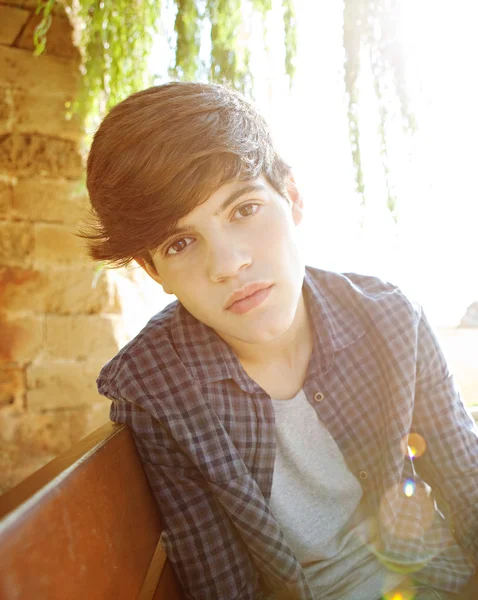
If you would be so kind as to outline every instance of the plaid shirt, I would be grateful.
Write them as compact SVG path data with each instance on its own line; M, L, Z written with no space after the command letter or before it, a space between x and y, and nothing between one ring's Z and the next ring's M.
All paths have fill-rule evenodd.
M361 483L368 506L378 518L380 545L376 553L391 568L408 572L424 583L452 592L460 590L473 573L478 552L478 431L462 402L439 346L421 309L411 304L398 288L375 278L353 274L338 274L307 268L303 289L314 332L314 347L303 389L312 406L337 443L349 467ZM314 599L306 577L269 508L275 453L275 415L269 395L245 373L234 353L214 331L191 316L177 301L152 318L146 327L103 368L98 379L99 392L112 400L110 419L130 426L163 521L162 542L188 598L207 600L257 599L263 596L263 572L279 591L289 591L292 598ZM418 434L427 444L422 456L413 458L405 449L409 433Z

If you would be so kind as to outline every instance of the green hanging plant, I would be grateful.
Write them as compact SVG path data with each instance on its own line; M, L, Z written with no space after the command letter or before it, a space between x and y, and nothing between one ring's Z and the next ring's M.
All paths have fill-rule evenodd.
M228 81L238 88L244 88L242 80L245 71L247 58L238 44L239 33L241 22L241 0L207 0L206 5L207 16L211 23L211 39L213 43L211 54L211 65L209 74L210 80L219 82Z
M345 54L345 86L348 99L348 119L352 158L356 177L356 189L362 199L362 206L366 204L366 197L361 155L360 125L358 115L359 92L357 82L360 71L362 50L367 50L370 63L379 110L379 133L381 152L381 158L388 194L387 205L395 220L397 219L397 199L390 173L387 128L390 106L394 99L398 100L404 131L412 134L417 128L407 92L404 65L404 54L400 39L397 33L398 13L400 0L344 0L343 43ZM387 77L393 84L387 87L385 83Z
M283 0L284 16L283 15L285 35L285 70L289 78L290 85L291 85L294 77L296 68L295 65L295 58L297 53L296 16L293 0Z
M37 11L42 14L42 19L35 31L35 54L41 54L44 50L52 11L57 2L63 5L74 27L82 59L83 86L71 112L79 112L81 117L87 121L87 131L110 108L132 93L153 84L153 78L148 72L148 58L160 25L162 4L156 0L40 0ZM249 25L243 17L244 3L248 3L264 22L272 6L272 0L170 0L177 10L174 26L176 37L174 48L175 62L169 73L177 80L192 80L207 77L209 81L225 82L248 95L252 95L252 81L249 69L249 50L244 40L250 34ZM296 53L296 31L293 0L283 0L284 24L284 42L286 46L285 71L292 80ZM205 27L210 27L211 35L210 66L205 66L200 62L201 37Z
M80 33L78 42L82 56L83 84L74 108L85 120L98 118L113 106L129 95L151 84L151 78L147 72L147 61L158 23L158 4L153 0L141 0L134 3L129 0L80 0L70 6L70 13L72 21Z
M199 60L201 30L198 9L195 0L177 0L177 12L175 22L175 31L177 35L175 61L175 65L171 72L172 75L181 80L193 80L196 74Z
M47 0L45 1L40 1L36 9L35 14L41 14L42 16L41 20L34 30L33 38L34 44L34 54L37 56L44 52L46 45L46 35L51 25L52 19L52 13L56 0Z

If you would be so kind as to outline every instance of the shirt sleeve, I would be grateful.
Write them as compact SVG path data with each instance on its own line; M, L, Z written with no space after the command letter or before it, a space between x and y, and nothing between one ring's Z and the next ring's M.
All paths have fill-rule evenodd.
M161 540L169 559L188 600L257 600L260 596L257 573L247 550L221 506L215 502L214 496L203 476L167 433L160 423L140 407L121 399L114 399L111 406L110 417L112 421L126 424L130 428L148 480L156 500L163 528Z
M418 472L441 497L445 503L452 530L459 544L472 553L474 560L478 562L478 430L476 424L464 405L461 397L438 341L422 311L418 329L416 387L413 423L413 431L421 436L425 442L423 454L416 459L415 463Z

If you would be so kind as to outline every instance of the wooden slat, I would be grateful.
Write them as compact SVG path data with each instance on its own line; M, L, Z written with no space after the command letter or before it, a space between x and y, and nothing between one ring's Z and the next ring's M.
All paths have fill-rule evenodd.
M0 600L83 600L92 598L133 600L140 593L159 539L161 528L158 513L131 435L127 427L108 423L28 478L18 486L0 497L0 582Z
M148 572L137 600L152 600L166 562L167 558L165 551L160 541L159 541L153 557L149 566Z
M163 568L160 579L152 600L183 600L183 593L170 562L166 561Z

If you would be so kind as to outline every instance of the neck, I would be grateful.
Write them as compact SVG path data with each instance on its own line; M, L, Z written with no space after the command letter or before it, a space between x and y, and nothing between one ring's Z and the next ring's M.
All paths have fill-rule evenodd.
M298 361L310 356L312 350L313 338L309 323L309 319L303 295L301 295L293 322L289 328L280 336L270 342L262 344L249 344L236 340L232 341L228 340L230 346L243 366L247 365L260 367L272 364L285 364L292 366Z

